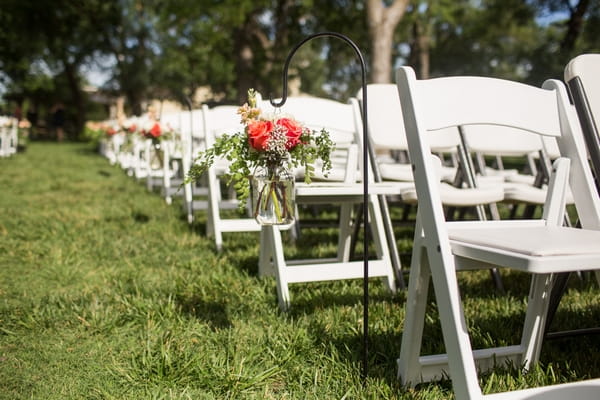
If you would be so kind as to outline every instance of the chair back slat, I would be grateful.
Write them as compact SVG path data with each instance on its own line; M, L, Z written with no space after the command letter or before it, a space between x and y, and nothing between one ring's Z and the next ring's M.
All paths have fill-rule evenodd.
M547 110L557 107L556 97L552 92L520 83L485 77L451 77L417 81L422 105L425 98L428 105L425 124L426 130L433 130L455 126L475 124L483 124L508 126L550 136L560 136L560 125L557 113L548 115Z

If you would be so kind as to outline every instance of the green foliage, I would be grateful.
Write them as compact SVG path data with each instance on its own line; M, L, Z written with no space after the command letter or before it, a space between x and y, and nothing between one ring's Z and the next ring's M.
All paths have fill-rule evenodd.
M57 99L65 103L70 118L82 126L83 118L94 119L98 109L89 110L82 72L88 70L101 70L110 78L104 88L110 96L126 96L126 113L142 114L142 104L151 99L172 99L185 104L242 102L248 87L254 87L264 94L280 95L283 62L294 44L315 32L334 31L347 35L360 47L368 65L372 46L368 36L365 1L331 0L276 1L272 0L226 0L102 1L37 0L33 1L5 0L0 10L0 83L7 100L36 104L41 110L49 109ZM423 0L410 2L409 9L395 33L393 65L409 64L419 68L416 26L424 33L430 76L463 74L493 76L518 80L538 85L547 78L560 78L568 60L577 54L599 51L600 1L518 0ZM290 64L290 79L298 83L301 92L345 101L360 88L360 68L355 55L347 44L332 38L321 38L303 46ZM205 89L205 98L195 97L199 88Z

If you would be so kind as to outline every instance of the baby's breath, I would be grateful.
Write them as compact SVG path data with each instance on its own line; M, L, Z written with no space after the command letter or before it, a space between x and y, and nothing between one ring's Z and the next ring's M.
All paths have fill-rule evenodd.
M288 140L286 134L284 130L281 126L276 125L274 130L272 131L270 139L267 144L266 152L266 156L270 161L277 162L287 157L288 151L286 147L287 141Z

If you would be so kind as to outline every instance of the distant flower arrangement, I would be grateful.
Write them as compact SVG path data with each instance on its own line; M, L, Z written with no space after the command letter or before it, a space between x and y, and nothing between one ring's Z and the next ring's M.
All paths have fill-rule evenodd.
M227 183L233 182L242 208L250 193L249 179L253 171L258 167L263 167L273 171L277 166L286 165L290 168L304 168L304 181L309 184L314 174L314 164L317 159L321 159L323 171L326 175L331 168L330 155L334 147L328 132L324 129L319 132L309 129L291 117L279 114L265 114L257 105L256 93L252 88L248 92L248 102L238 109L245 130L231 135L225 134L217 138L213 146L201 153L196 159L186 178L186 182L197 181L214 162L215 157L221 157L226 159L230 162L226 175Z
M136 123L132 120L131 119L127 119L122 122L120 126L122 131L127 134L131 134L136 132L137 131L137 127Z
M175 132L169 124L163 124L157 121L148 121L143 124L140 130L140 134L144 137L152 140L156 144L163 140L170 140L174 138Z
M119 132L118 129L113 126L110 125L105 127L105 134L110 137L118 133Z

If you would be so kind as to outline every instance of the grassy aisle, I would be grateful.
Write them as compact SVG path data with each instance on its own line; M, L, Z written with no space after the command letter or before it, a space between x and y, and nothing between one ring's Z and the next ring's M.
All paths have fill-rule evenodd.
M361 282L341 282L292 286L294 309L286 315L278 312L274 280L257 278L258 234L233 234L226 237L225 252L217 254L211 241L202 236L202 217L193 232L186 225L178 202L171 206L95 153L85 144L31 143L26 151L11 159L0 159L0 399L375 399L449 399L449 383L426 385L408 392L397 385L395 364L401 336L404 293L392 297L373 281L371 376L368 389L360 385ZM461 281L470 295L468 319L478 324L475 345L495 340L507 341L516 339L528 282L520 275L506 276L509 295L497 295L485 274L471 274ZM592 337L551 343L543 350L543 361L558 355L570 362L547 364L527 377L497 373L484 379L490 390L600 375L598 338ZM572 314L593 305L584 316L591 326L599 321L597 286L575 282L568 296L571 307L558 316L562 328L572 323ZM426 342L432 351L439 351L440 328L433 317L428 323ZM510 316L515 325L498 323L499 317ZM318 240L331 236L326 231Z

